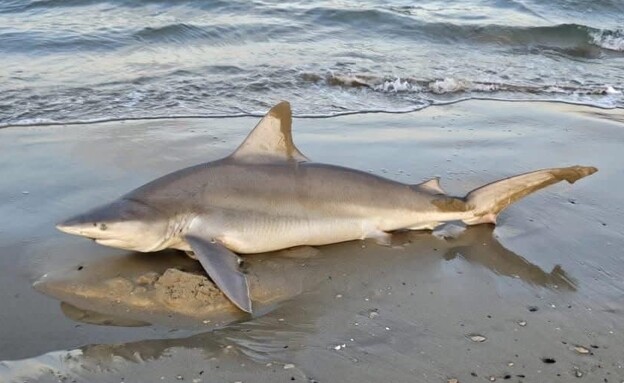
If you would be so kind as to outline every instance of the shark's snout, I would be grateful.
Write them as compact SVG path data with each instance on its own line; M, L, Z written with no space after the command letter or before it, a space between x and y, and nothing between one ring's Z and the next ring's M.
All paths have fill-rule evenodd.
M161 245L167 233L169 223L160 211L138 201L122 199L116 201L91 210L56 224L57 229L63 232L92 239L102 245L130 250L143 251L153 251Z
M64 221L56 225L56 228L61 231L69 234L83 236L93 238L102 238L106 231L106 223L99 223L82 215L80 216L74 217Z
M64 221L64 222L57 224L56 227L59 230L66 233L76 235L80 235L80 228L78 227L70 221Z
M82 236L94 239L104 239L111 238L114 234L113 225L133 217L125 217L128 203L123 201L119 201L114 203L104 205L80 214L76 215L57 224L56 228L61 231L69 234Z

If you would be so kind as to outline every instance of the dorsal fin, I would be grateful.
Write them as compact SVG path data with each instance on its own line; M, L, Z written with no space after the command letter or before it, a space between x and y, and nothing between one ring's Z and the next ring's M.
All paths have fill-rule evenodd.
M431 179L420 184L414 185L414 188L419 189L419 190L433 194L446 194L446 192L441 188L440 183L440 177L436 177Z
M289 161L300 162L309 160L296 148L293 142L291 133L292 121L292 115L289 102L283 101L269 110L269 111L261 120L242 143L234 152L230 157L240 161L257 163L261 163L283 161Z

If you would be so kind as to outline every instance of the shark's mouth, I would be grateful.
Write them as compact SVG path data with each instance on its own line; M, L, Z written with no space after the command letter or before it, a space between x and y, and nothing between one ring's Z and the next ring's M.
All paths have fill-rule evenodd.
M104 246L123 249L141 251L131 244L131 243L117 239L111 238L95 238L94 241L99 244Z

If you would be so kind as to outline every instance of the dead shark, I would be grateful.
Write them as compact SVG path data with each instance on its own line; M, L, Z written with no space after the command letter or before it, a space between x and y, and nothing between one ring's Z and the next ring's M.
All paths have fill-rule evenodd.
M60 231L90 238L103 245L141 252L151 252L169 248L192 252L210 277L228 298L243 311L252 312L248 281L244 273L240 270L238 254L262 253L302 245L315 246L360 239L374 238L384 242L393 231L431 229L448 221L461 221L468 225L496 222L497 215L513 202L533 192L563 180L572 183L597 171L596 167L576 166L538 170L497 181L478 188L461 197L446 195L437 178L418 184L406 184L354 169L312 162L296 148L291 135L292 118L290 104L282 102L272 108L232 154L222 159L194 166L168 174L134 190L115 201L77 216L57 225Z

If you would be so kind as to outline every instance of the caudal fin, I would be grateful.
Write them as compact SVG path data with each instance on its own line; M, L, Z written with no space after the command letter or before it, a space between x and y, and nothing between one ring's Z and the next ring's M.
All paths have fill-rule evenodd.
M514 202L536 191L564 180L569 183L573 183L582 178L595 173L598 169L594 167L576 166L571 167L544 169L515 176L494 182L478 188L468 193L464 200L468 207L475 212L475 218L466 222L467 224L490 223L495 223L498 213Z

